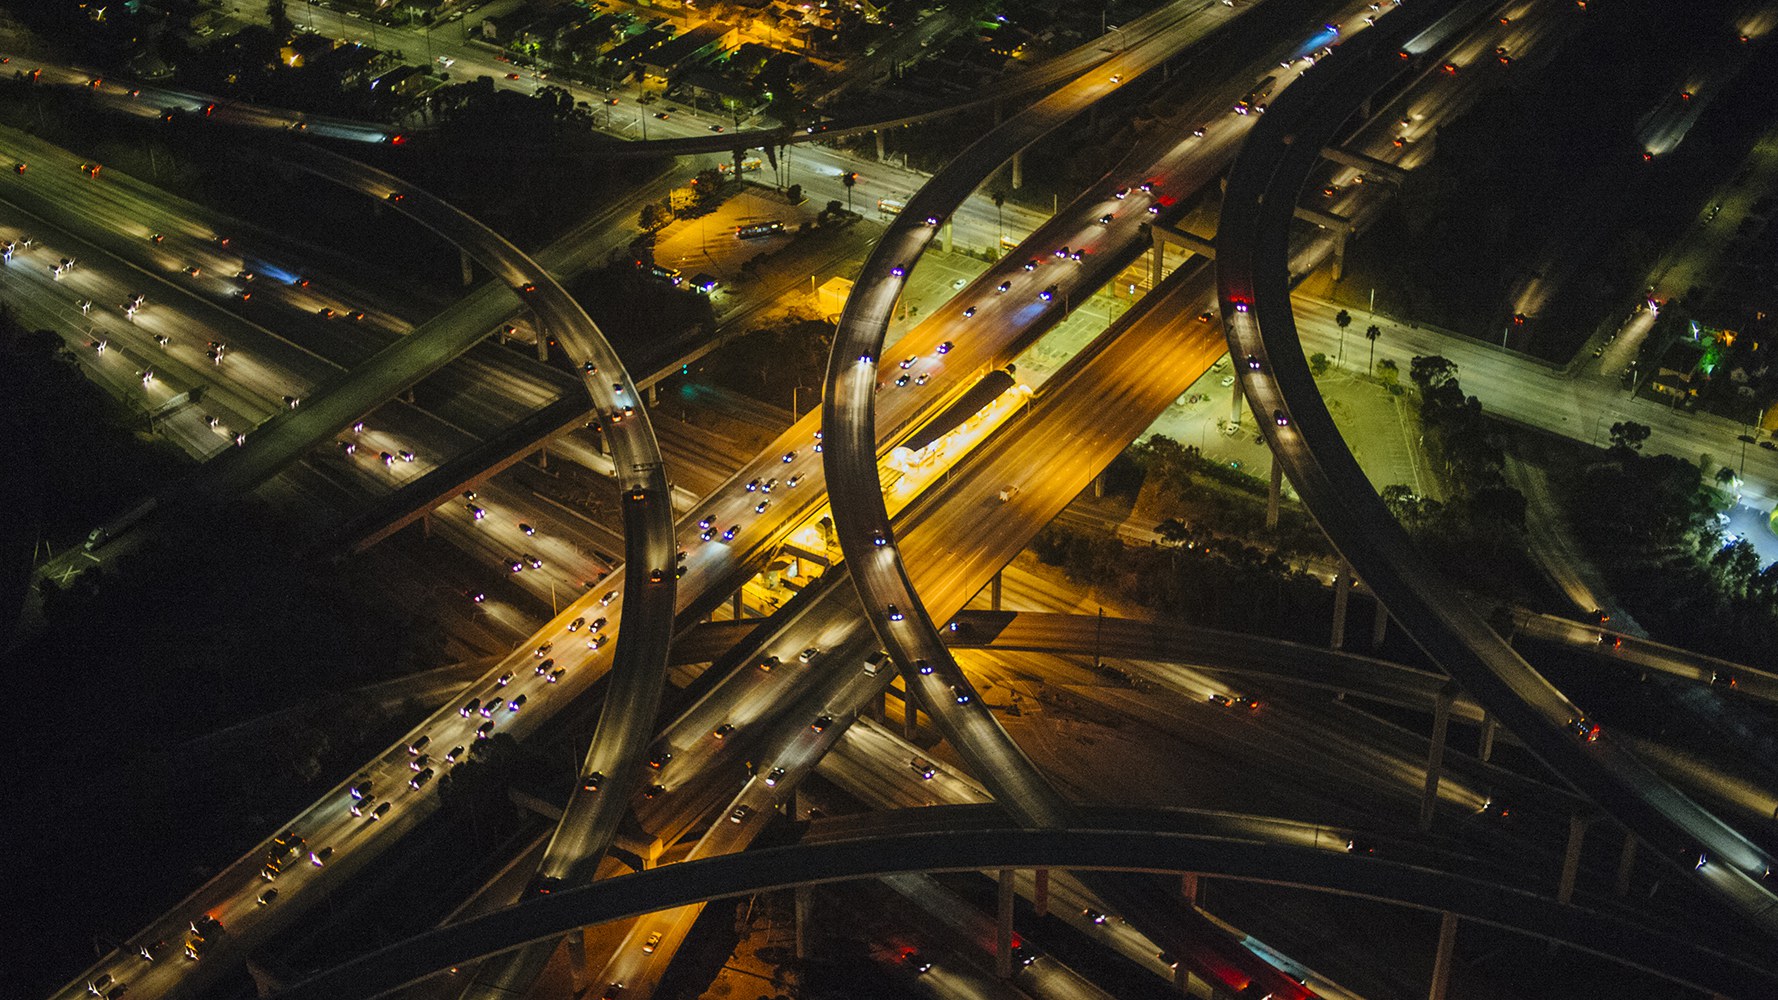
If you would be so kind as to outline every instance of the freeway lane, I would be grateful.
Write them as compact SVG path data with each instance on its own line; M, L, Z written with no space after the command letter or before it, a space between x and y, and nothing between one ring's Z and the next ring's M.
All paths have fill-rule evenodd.
M1308 77L1314 85L1289 92L1262 121L1231 176L1217 240L1219 295L1231 350L1237 357L1253 356L1258 364L1240 367L1244 391L1298 492L1337 547L1425 650L1522 739L1532 752L1647 843L1767 933L1778 932L1778 901L1761 881L1770 870L1771 856L1665 782L1610 736L1578 739L1569 729L1585 725L1584 714L1502 641L1469 602L1425 564L1382 505L1341 441L1300 354L1287 289L1290 206L1324 143L1333 137L1346 113L1401 71L1392 43L1416 44L1405 30L1427 22L1416 18L1364 45L1346 48Z
M579 927L711 899L730 898L808 884L903 873L1038 868L1198 873L1337 891L1414 906L1528 934L1618 961L1682 984L1728 996L1747 988L1778 991L1778 975L1738 958L1506 887L1428 867L1348 853L1316 842L1317 829L1240 815L1193 816L1169 810L1084 810L1075 827L1040 832L1006 825L998 805L924 810L813 823L799 845L706 858L611 879L435 930L348 962L272 995L273 1000L362 1000L382 996L427 974ZM1255 842L1249 838L1262 828L1290 831L1281 842ZM1207 832L1195 824L1207 818L1220 832Z

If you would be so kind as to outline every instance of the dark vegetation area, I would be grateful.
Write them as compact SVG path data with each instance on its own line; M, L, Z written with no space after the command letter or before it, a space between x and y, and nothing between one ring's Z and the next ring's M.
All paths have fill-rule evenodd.
M1379 220L1351 246L1343 291L1349 302L1359 302L1374 286L1379 309L1408 320L1429 323L1483 339L1497 339L1511 319L1513 293L1533 279L1556 285L1543 311L1514 331L1514 346L1542 357L1563 361L1604 321L1631 310L1658 255L1699 212L1712 189L1725 178L1768 120L1769 94L1764 87L1733 85L1706 111L1678 148L1645 163L1635 129L1648 111L1679 100L1689 68L1723 58L1739 42L1720 16L1694 17L1681 5L1657 0L1590 6L1586 24L1544 64L1501 66L1481 59L1459 72L1495 74L1499 82L1464 116L1439 128L1432 160L1412 172ZM1744 75L1755 78L1771 72L1772 54L1757 55Z
M753 399L789 411L793 404L804 413L819 404L835 326L826 320L786 315L727 343L692 366L692 373L709 383L745 394Z

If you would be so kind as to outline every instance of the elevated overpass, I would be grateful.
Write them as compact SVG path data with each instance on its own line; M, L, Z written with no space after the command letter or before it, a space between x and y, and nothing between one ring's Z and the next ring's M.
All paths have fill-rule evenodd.
M1340 437L1302 357L1291 310L1289 260L1291 213L1305 179L1352 111L1440 43L1474 4L1408 6L1410 17L1349 41L1275 101L1243 149L1230 178L1217 236L1219 297L1230 347L1244 392L1298 493L1336 547L1425 651L1522 740L1534 755L1655 850L1666 863L1697 881L1766 934L1778 933L1778 903L1767 884L1771 855L1665 782L1608 733L1598 737L1584 713L1510 648L1478 609L1426 563L1377 497Z
M1668 929L1649 929L1497 883L1460 874L1462 858L1444 864L1430 851L1402 860L1344 851L1345 837L1337 830L1237 814L1194 814L1168 810L1081 810L1072 827L1039 831L1007 824L998 805L921 810L810 824L797 844L672 864L554 894L409 938L335 967L272 996L272 1000L373 1000L443 970L592 925L704 901L846 880L906 873L1046 868L1092 871L1191 873L1334 892L1446 913L1618 962L1689 988L1741 1000L1778 992L1778 973L1741 955L1722 953Z

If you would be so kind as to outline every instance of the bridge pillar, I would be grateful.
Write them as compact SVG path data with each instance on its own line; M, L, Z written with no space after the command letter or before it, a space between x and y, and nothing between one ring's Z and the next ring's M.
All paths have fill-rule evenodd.
M1282 462L1273 454L1271 461L1271 471L1268 495L1265 527L1269 530L1276 530L1279 520L1281 489L1283 474Z
M990 582L990 606L992 611L1000 611L1002 607L1002 582L1003 570L995 573Z
M1011 187L1016 190L1022 188L1022 151L1013 155L1011 162Z
M999 872L997 900L997 931L995 955L996 976L1003 979L1010 979L1013 974L1012 945L1015 890L1015 872L1011 869L1003 869Z
M1457 914L1447 911L1442 914L1431 979L1427 1000L1446 1000L1454 952L1454 941L1457 928Z
M1241 423L1243 410L1243 396L1240 383L1238 381L1231 386L1231 405L1229 421L1238 427Z
M799 885L794 889L795 927L795 957L800 960L808 957L807 939L812 898L812 888L807 885Z
M543 470L548 470L548 462L547 447L548 441L546 437L540 444L538 450L538 469Z
M949 253L953 252L953 220L948 218L944 221L941 231L941 242L942 248L945 253Z
M886 139L883 130L878 130L873 133L875 141L876 155L877 162L881 162L885 159L886 153Z
M1199 892L1199 876L1195 873L1182 873L1181 878L1181 890L1182 896L1187 905L1194 908L1198 906Z
M1041 918L1048 915L1049 880L1050 871L1046 868L1039 868L1034 871L1033 907L1036 915Z
M910 743L915 742L918 736L918 711L912 693L904 687L903 703L904 707L903 730L903 739Z
M1103 498L1104 494L1104 488L1105 474L1102 469L1093 479L1093 489L1095 498Z
M648 407L653 408L658 405L657 391L658 383L653 383L648 386L646 390L646 403Z
M875 721L883 724L886 720L886 691L879 691L869 702L868 711L869 717Z
M583 988L582 978L586 971L586 959L584 930L577 929L566 936L565 942L572 986L577 991Z
M431 511L427 510L421 513L421 521L423 538L431 538Z
M1614 887L1615 894L1620 897L1628 895L1636 854L1636 840L1633 834L1626 830L1620 856Z
M1344 229L1336 230L1334 251L1332 263L1332 277L1335 282L1343 281L1344 258L1348 232Z
M732 620L738 621L742 619L744 610L743 605L743 598L742 591L737 589L732 596Z
M1165 242L1163 234L1158 226L1150 225L1150 230L1153 242L1150 260L1150 288L1158 288L1163 279Z
M1483 763L1490 760L1498 725L1492 715L1484 712L1479 738L1478 757Z
M1569 835L1565 852L1557 892L1557 901L1565 906L1571 902L1577 876L1584 836L1592 821L1591 817L1575 814L1570 816Z
M1380 649L1384 642L1389 618L1388 608L1378 598L1375 602L1375 614L1371 642L1372 649Z
M1334 605L1330 643L1332 649L1342 649L1344 644L1347 609L1351 587L1352 573L1349 565L1343 559L1333 583L1334 593Z
M536 328L536 355L538 360L546 362L549 360L549 342L545 332L540 323Z
M1455 695L1453 687L1447 684L1439 693L1436 700L1422 799L1420 805L1418 828L1423 832L1429 832L1436 807L1438 790L1442 772L1442 760L1447 736L1450 711Z
M460 269L462 286L467 287L473 283L474 278L473 263L472 259L466 250L460 250Z

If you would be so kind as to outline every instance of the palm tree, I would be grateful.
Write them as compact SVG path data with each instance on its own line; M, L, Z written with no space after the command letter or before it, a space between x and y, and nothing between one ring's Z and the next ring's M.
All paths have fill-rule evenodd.
M854 172L847 172L842 175L841 181L846 190L847 196L847 209L849 215L852 210L852 190L857 181L857 174Z
M1000 239L1004 242L1004 226L1002 209L1007 197L1004 191L996 189L991 192L990 197L997 211L997 222Z
M1339 348L1336 360L1336 367L1340 367L1343 361L1344 331L1352 323L1352 318L1348 310L1342 309L1335 315L1335 320L1340 332Z
M1368 327L1365 335L1370 344L1370 363L1366 370L1374 372L1374 361L1375 343L1380 338L1382 331L1378 325L1373 324Z

